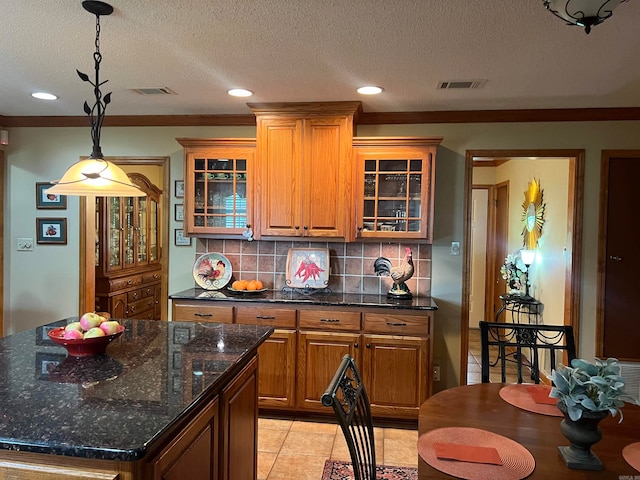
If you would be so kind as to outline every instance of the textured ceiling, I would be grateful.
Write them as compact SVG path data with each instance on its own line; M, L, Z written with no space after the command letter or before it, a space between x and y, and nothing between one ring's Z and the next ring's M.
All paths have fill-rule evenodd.
M278 102L362 100L364 112L530 109L640 106L640 0L621 4L612 18L595 27L589 36L577 27L570 27L546 11L541 0L118 0L111 16L101 18L101 79L109 79L102 92L113 92L107 115L184 115L251 114L246 102ZM80 0L0 0L0 116L83 116L83 101L93 104L91 86L79 80L76 69L93 76L95 17L83 9ZM439 81L488 79L486 86L473 90L437 90ZM143 96L130 90L143 87L168 87L178 94L167 96ZM360 96L354 90L365 83L384 86L384 93L375 97ZM226 92L231 87L244 87L256 92L250 99L229 97ZM57 102L42 102L29 97L32 91L47 91L60 96Z

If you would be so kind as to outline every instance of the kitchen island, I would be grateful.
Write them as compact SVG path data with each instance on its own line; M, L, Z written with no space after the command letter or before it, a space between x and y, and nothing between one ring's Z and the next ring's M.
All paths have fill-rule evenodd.
M0 339L0 478L27 478L31 480L76 479L188 479L252 480L256 474L257 404L257 349L273 331L273 327L253 325L137 320L121 320L126 331L108 347L105 355L83 358L69 357L65 349L49 341L47 331L78 319L70 318Z
M259 408L266 413L332 415L331 410L323 406L320 400L343 356L348 353L355 359L368 391L373 416L377 418L408 420L417 423L419 407L432 393L434 312L438 309L432 298L416 296L407 300L392 299L386 295L321 292L306 294L296 291L269 290L252 293L235 293L228 290L207 291L196 287L170 295L173 320L269 325L275 328L274 334L259 348Z

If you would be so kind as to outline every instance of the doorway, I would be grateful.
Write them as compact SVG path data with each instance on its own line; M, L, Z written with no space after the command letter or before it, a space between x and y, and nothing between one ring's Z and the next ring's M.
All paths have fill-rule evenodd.
M160 201L160 227L161 287L161 319L168 319L168 270L169 260L170 188L169 157L106 157L106 159L122 167L126 173L141 173L148 177L153 178L158 187L162 188L162 193ZM95 289L96 285L95 272L95 264L96 260L95 251L96 232L95 217L95 197L83 197L80 202L80 275L79 310L83 312L95 310Z
M562 310L563 324L573 325L575 337L579 339L579 304L580 294L582 210L583 192L584 150L471 150L466 152L465 171L465 215L463 257L463 272L461 330L460 384L467 384L467 365L469 350L469 337L472 258L471 244L472 232L472 198L474 165L475 161L492 162L497 166L504 162L535 159L552 160L561 159L568 162L566 228L566 246L562 253L563 261L564 290L561 295L564 303ZM493 263L501 265L504 260L504 254L501 259L494 239L488 246L487 259L494 257ZM496 287L496 292L490 296L494 298L502 292ZM487 303L492 301L487 291ZM495 307L486 308L487 314ZM494 228L498 218L493 218Z

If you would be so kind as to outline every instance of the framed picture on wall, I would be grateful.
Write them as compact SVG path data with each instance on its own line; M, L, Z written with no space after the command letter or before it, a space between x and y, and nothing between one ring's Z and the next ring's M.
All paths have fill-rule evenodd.
M183 229L175 229L175 245L178 246L190 246L191 244L191 238L189 237L185 237L184 234Z
M36 182L36 209L59 209L63 210L67 208L66 204L67 202L65 195L61 195L46 193L46 190L52 187L52 184L48 182Z
M176 204L175 207L175 221L183 221L184 219L184 205L182 204Z
M56 244L67 245L67 218L41 218L36 218L36 240L38 244Z
M184 196L184 181L182 180L176 180L175 183L175 197L179 198L183 198Z

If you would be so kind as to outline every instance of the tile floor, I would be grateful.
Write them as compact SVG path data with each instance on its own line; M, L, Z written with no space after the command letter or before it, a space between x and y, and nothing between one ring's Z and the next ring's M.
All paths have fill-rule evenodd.
M287 419L259 418L258 431L258 480L274 480L278 479L297 480L321 480L324 464L327 459L332 459L350 461L348 450L342 433L336 423L324 423L295 419ZM376 444L376 460L378 464L417 467L418 456L417 449L418 429L400 428L376 428L374 432Z
M479 329L469 329L469 336L468 366L467 373L467 383L472 384L481 383L481 351L480 334ZM514 363L507 363L506 370L506 383L517 383L517 370ZM500 366L490 367L490 381L499 383L501 380ZM495 359L497 356L497 352L490 352L490 356ZM497 347L490 347L494 349ZM524 378L524 370L523 375Z

